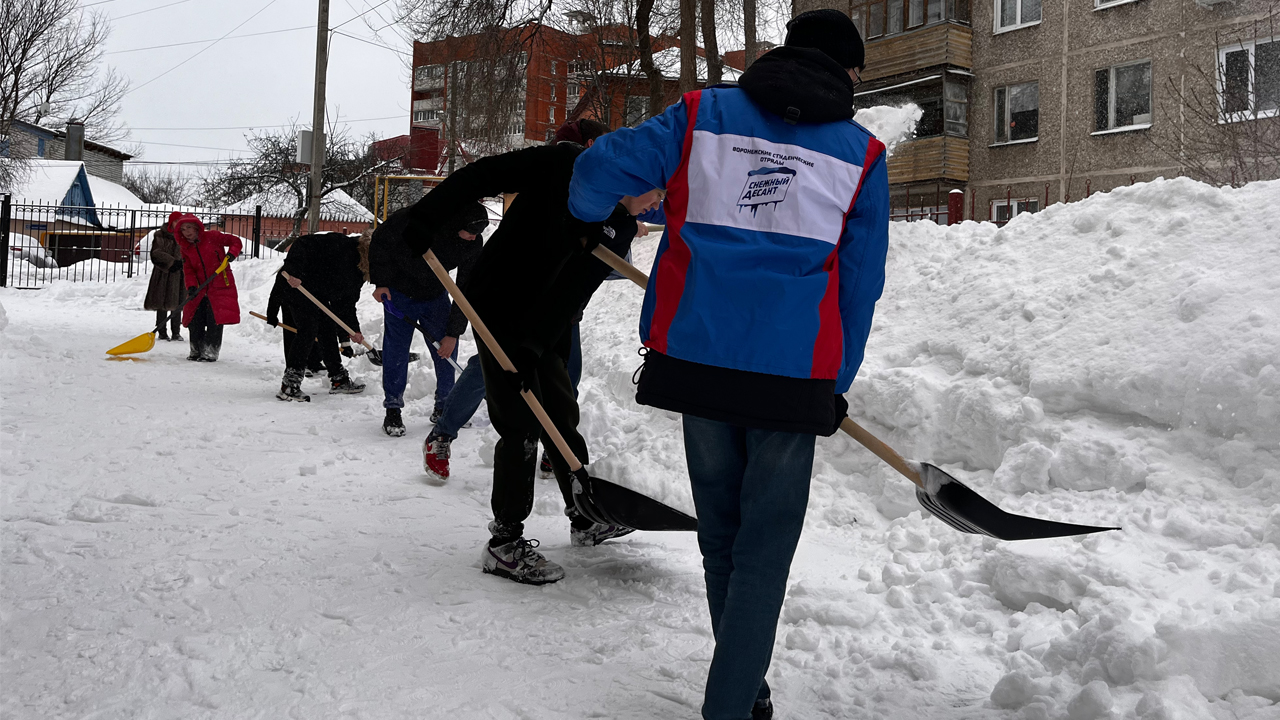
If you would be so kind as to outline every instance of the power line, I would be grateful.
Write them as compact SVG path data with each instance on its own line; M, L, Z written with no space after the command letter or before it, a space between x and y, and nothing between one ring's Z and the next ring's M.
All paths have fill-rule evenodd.
M339 28L375 10L391 1L392 0L384 0L377 5L373 6L366 10L336 26L335 26L330 30L335 31Z
M152 145L187 148L215 150L231 152L252 152L248 149L236 149L216 147L169 143L140 140L133 141L145 145Z
M169 69L125 93L126 96L146 86L172 72L209 49L230 35L235 31L252 20L278 1L276 0L269 0L264 6L248 18L209 45Z
M364 38L358 36L335 30L333 34L346 37L378 47L392 51L405 56L412 57L412 53Z
M291 28L238 35L217 39L190 41L123 50L112 51L104 53L104 55L119 54L150 50L169 48L188 45L217 42L221 39L236 39L253 37L276 34L314 28L313 24Z
M283 128L292 127L297 123L271 124L240 126L208 127L131 127L130 130L143 131L172 131L211 130L245 130ZM344 120L340 119L336 122L345 123L370 122L405 118L404 114L382 117Z
M118 17L110 18L113 21L121 20L127 18L151 12L157 10L188 2L191 0L178 0L167 4L124 15Z

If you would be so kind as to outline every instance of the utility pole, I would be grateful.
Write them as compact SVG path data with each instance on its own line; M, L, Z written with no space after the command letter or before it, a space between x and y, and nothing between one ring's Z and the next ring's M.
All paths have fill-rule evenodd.
M328 34L329 0L319 0L317 31L316 65L313 110L311 164L310 171L310 190L308 220L309 234L317 233L320 220L320 213L323 170L325 155L325 106L328 48Z

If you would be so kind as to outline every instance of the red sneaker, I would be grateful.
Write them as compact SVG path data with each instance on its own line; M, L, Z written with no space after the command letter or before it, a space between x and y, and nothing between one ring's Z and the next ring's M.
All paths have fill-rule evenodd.
M423 450L423 470L431 478L439 482L447 482L450 473L449 465L451 438L442 436L431 435L424 441Z

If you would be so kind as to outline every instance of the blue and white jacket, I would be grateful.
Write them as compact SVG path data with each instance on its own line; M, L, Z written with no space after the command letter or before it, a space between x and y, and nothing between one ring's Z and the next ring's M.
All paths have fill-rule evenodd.
M791 124L758 106L742 88L720 87L687 93L681 102L634 129L622 129L602 137L575 161L568 209L582 221L597 221L607 217L622 195L640 195L654 187L666 188L666 227L650 276L639 323L644 346L667 357L705 366L822 383L827 392L846 393L862 361L875 303L883 289L888 227L888 187L884 145L854 121Z

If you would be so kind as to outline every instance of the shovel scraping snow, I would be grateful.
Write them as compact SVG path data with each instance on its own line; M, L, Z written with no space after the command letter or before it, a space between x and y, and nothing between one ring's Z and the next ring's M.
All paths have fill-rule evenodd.
M1086 526L1039 519L1006 512L934 465L910 462L847 416L841 423L840 428L917 486L916 495L918 502L935 517L960 532L985 535L1003 540L1017 540L1069 536L1121 529L1113 527ZM601 260L642 287L647 285L647 275L601 245L592 251ZM615 499L602 497L596 505L607 504ZM606 516L612 507L599 508Z
M575 506L583 516L595 522L620 525L636 530L657 531L694 531L697 527L696 519L644 495L599 478L591 477L575 455L534 394L528 390L521 390L521 395L568 465L573 476L573 490ZM423 257L472 325L477 335L507 372L516 373L516 368L435 255L433 251L428 250Z
M107 354L114 356L148 352L155 346L156 332L149 332L138 336L106 351Z

